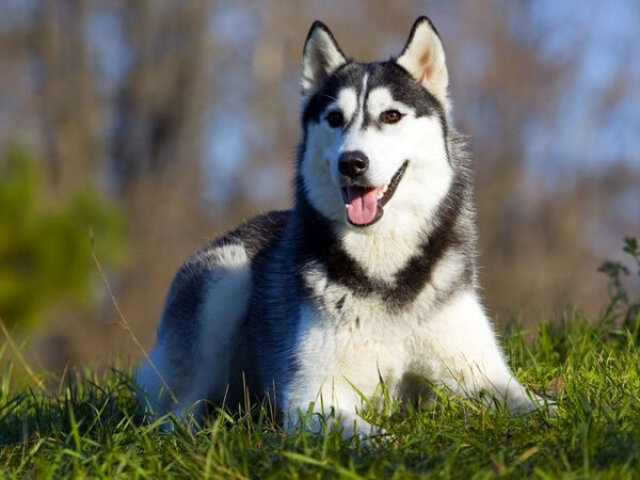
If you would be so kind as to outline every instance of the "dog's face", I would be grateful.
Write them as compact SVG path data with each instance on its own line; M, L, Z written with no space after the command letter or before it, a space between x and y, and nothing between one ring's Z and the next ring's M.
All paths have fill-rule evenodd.
M303 121L305 132L305 142L300 165L300 179L308 199L317 210L336 225L371 230L405 228L427 218L449 189L453 173L448 157L446 143L446 113L449 107L447 93L448 78L440 39L428 20L422 17L416 22L402 54L396 59L387 62L364 64L346 60L328 28L317 22L313 25L305 44L302 79L304 103Z

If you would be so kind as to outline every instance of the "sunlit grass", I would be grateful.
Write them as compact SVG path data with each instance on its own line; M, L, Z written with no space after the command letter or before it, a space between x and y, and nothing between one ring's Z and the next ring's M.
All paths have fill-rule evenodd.
M269 405L255 405L251 415L233 416L223 412L214 413L205 428L189 429L178 423L172 432L162 431L163 419L154 423L145 422L131 385L130 372L114 370L100 376L89 370L66 375L53 394L31 387L12 392L11 370L6 368L0 380L0 476L4 478L452 478L640 478L640 393L638 333L603 322L591 325L576 315L557 323L545 324L529 335L514 327L504 336L505 348L518 378L539 394L557 398L559 407L555 416L542 412L512 418L502 409L485 408L480 402L445 397L429 408L408 407L396 409L388 417L369 412L368 419L384 426L388 434L363 442L356 438L345 440L332 429L319 436L303 431L288 435L275 423Z

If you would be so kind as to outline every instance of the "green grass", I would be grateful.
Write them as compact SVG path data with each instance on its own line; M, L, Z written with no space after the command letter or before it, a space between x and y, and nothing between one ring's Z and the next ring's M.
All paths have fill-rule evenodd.
M146 424L137 408L128 373L113 371L100 375L90 372L65 376L55 396L28 387L12 393L10 367L2 374L0 389L0 478L400 478L640 478L640 395L638 331L616 328L606 322L591 326L577 315L560 323L542 325L526 339L523 332L514 327L504 338L506 350L518 378L535 391L558 399L559 408L556 417L542 412L513 418L501 409L485 408L478 402L447 398L428 409L403 408L387 416L370 414L370 418L383 425L391 436L362 443L358 439L344 440L334 430L318 436L304 431L288 436L272 421L266 406L256 406L252 415L237 418L218 412L205 428L193 431L179 426L171 434L161 431L159 422Z

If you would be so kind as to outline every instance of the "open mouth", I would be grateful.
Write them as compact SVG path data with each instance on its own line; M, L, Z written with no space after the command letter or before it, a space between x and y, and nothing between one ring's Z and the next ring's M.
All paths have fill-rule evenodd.
M389 183L378 187L352 186L341 188L341 192L345 203L346 213L348 221L353 225L359 227L365 227L373 224L382 218L384 212L383 207L392 197L408 166L408 160L406 160L394 175Z

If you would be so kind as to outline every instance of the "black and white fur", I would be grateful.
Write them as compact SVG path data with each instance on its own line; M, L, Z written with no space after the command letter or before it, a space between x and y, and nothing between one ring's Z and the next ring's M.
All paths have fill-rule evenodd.
M294 208L260 215L196 252L180 269L170 290L153 352L137 371L137 381L153 411L182 414L201 398L229 404L242 401L247 392L270 395L290 426L296 425L296 412L306 411L312 403L316 411L334 409L343 421L346 433L370 433L370 425L356 415L362 401L358 391L369 397L377 391L381 378L390 392L401 399L417 392L416 377L469 397L486 390L514 411L527 411L541 404L541 399L527 392L511 373L476 291L476 232L470 164L461 139L451 123L447 68L441 40L429 19L419 17L400 56L385 62L360 63L347 59L326 26L318 21L312 26L304 47L302 81L304 134L298 157ZM378 188L381 193L401 176L378 221L362 226L352 224L343 193L349 188ZM340 163L344 153L356 151L368 158L368 170L356 180L342 174ZM395 124L383 120L390 110L402 116ZM328 115L338 111L339 126L330 125Z

